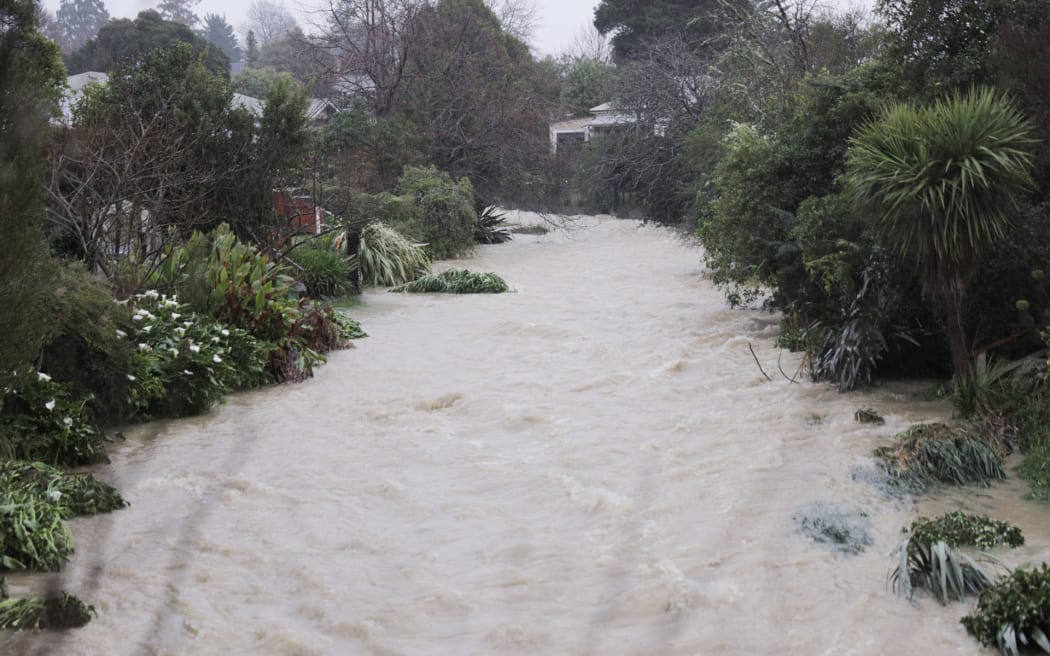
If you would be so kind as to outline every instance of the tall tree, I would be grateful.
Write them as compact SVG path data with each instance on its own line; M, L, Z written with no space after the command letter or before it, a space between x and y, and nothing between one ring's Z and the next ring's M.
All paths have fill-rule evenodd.
M258 43L253 30L248 30L246 37L245 64L249 68L257 66L259 61L259 54Z
M414 20L408 37L415 54L407 61L405 109L419 119L423 132L430 137L430 160L455 177L469 177L479 198L485 203L527 195L530 186L537 186L536 177L549 149L547 121L554 106L540 91L537 67L524 43L503 30L499 19L482 0L442 0L421 10Z
M252 125L230 109L230 92L225 78L209 72L189 43L177 43L169 47L149 50L133 61L123 61L112 69L108 84L88 91L74 112L73 130L65 131L52 147L52 173L48 185L48 220L91 269L108 273L112 261L127 255L147 266L173 235L187 235L192 229L217 222L225 195L219 192L220 184L244 166L242 152L230 152L229 143L236 142L247 148L251 137L237 138Z
M199 34L205 40L222 50L232 62L241 60L243 54L232 26L226 21L225 16L210 13L205 15L202 28Z
M718 35L722 28L720 20L722 4L741 5L746 3L741 0L602 0L595 9L594 26L603 35L612 34L611 42L616 60L622 60L636 58L644 55L649 47L666 37L677 34L682 35L697 48L703 48L706 40Z
M183 24L189 27L195 27L200 21L199 17L194 13L193 9L201 0L162 0L157 7L158 13L166 20Z
M102 0L62 0L56 15L56 20L59 25L62 37L59 44L65 54L76 50L96 36L100 29L110 21L110 16Z
M57 46L37 31L33 0L0 0L0 231L4 236L4 253L0 260L0 346L0 385L7 385L27 371L27 367L40 351L42 332L36 322L35 310L45 282L47 254L43 239L43 209L39 192L46 173L43 144L48 132L48 119L56 110L65 77Z
M229 59L221 49L213 47L184 24L165 20L156 11L143 11L135 20L123 19L112 21L100 30L97 37L88 42L85 46L71 55L68 60L70 72L99 71L107 72L122 64L133 64L140 61L151 50L169 48L179 43L185 43L190 47L195 56L203 58L203 62L212 73L225 78L229 77Z
M296 26L282 37L267 42L260 48L257 66L269 67L277 71L289 73L303 88L308 88L314 96L328 96L332 90L329 81L329 73L334 66L330 59L328 50L307 36Z
M902 103L888 107L882 118L861 128L853 140L846 175L858 205L874 212L876 226L882 238L915 264L925 288L942 303L956 377L969 372L970 354L962 316L963 302L968 284L980 267L983 255L1002 240L1011 222L1018 194L1031 186L1034 141L1028 121L1003 95L985 88L953 95L924 108Z
M405 80L405 72L412 55L408 32L422 7L420 0L329 0L325 13L324 45L335 64L334 73L340 78L342 87L353 96L366 99L370 110L378 116L385 116L393 110Z
M283 37L298 26L295 20L280 0L253 0L247 10L247 21L241 30L245 32L253 32L260 46L264 45L276 39Z

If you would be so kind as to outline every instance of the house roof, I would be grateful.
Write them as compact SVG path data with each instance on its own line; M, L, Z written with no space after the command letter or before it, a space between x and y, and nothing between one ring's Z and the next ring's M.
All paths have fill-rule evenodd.
M241 108L245 109L250 113L257 118L261 117L265 108L265 103L263 100L235 92L231 101L231 107L236 108Z
M338 113L338 108L331 102L325 99L317 99L315 98L310 100L310 103L307 109L307 115L310 120L327 119L330 114Z
M67 77L66 89L60 102L61 118L53 120L67 125L72 123L72 109L82 96L86 87L91 84L107 84L110 76L103 72L88 71Z
M583 118L572 119L551 123L550 127L551 132L556 133L583 133L588 125L592 124L594 117L585 117Z

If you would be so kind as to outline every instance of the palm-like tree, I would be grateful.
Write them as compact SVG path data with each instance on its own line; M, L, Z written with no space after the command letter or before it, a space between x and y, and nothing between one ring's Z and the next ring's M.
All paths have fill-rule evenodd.
M852 139L846 175L856 203L874 214L876 229L886 242L897 247L902 255L916 264L925 289L943 303L955 375L960 376L968 372L970 357L962 319L962 305L967 286L980 265L982 253L1006 235L1019 194L1031 186L1032 149L1035 142L1029 123L1007 98L994 90L980 89L948 97L926 107L899 102L886 107L881 117L861 127Z

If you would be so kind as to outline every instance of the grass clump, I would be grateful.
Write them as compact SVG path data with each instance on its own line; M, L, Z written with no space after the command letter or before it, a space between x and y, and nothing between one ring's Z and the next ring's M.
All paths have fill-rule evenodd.
M486 206L478 215L474 235L475 242L482 244L498 244L507 242L512 239L512 235L506 224L505 213L499 212L495 206Z
M415 244L395 230L380 222L373 222L366 226L361 232L357 258L360 276L363 283L375 286L385 286L402 285L428 273L430 269L430 260L421 244Z
M1007 656L1019 655L1021 649L1030 646L1038 646L1045 654L1050 652L1050 568L1045 562L1039 567L1032 569L1019 569L981 594L973 614L962 618L961 622L969 633L985 646L996 646Z
M63 592L58 595L46 598L33 597L25 598L6 598L0 601L0 630L36 630L77 628L87 625L96 610L72 595Z
M890 577L895 593L911 598L914 588L924 588L934 593L943 604L962 599L967 595L980 593L994 585L994 579L978 559L962 551L964 547L986 550L1001 545L1016 547L1025 543L1020 529L1007 523L981 515L972 515L953 510L935 518L919 518L902 531L907 537L894 548L893 554L900 558Z
M7 487L19 487L34 493L41 498L45 498L58 506L64 518L87 516L115 511L128 505L116 489L95 479L92 474L68 474L40 462L0 462L0 485Z
M423 276L412 282L398 286L389 291L394 292L430 293L428 292L461 294L482 293L503 293L509 291L509 287L503 279L494 273L483 273L475 272L464 269L451 269L440 273Z
M1002 456L1000 446L984 438L979 431L968 425L953 425L942 423L918 424L899 434L894 445L877 448L874 454L881 459L884 467L894 482L920 492L935 483L985 486L1006 477L1002 467Z

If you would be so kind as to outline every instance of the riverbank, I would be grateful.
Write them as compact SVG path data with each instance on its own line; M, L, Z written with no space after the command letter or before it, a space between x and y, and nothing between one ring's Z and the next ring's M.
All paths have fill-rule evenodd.
M120 513L73 524L78 551L61 585L96 606L99 618L70 634L4 638L12 653L370 653L690 654L703 653L985 654L957 622L966 609L923 601L917 610L887 589L888 553L912 518L969 503L1022 527L1028 546L1003 556L1010 560L1050 560L1050 531L1043 507L1021 502L1019 482L918 501L888 498L855 472L872 464L871 451L911 424L950 416L948 404L926 400L922 383L895 384L845 396L829 386L764 379L747 346L772 373L780 356L768 315L730 310L704 277L698 253L667 230L593 216L578 222L579 229L516 237L510 244L479 247L475 258L447 263L501 274L516 293L459 297L367 293L355 314L371 335L354 350L335 353L314 379L297 386L240 393L204 417L142 425L112 450L113 465L100 470L133 504ZM832 503L868 514L874 544L855 557L843 557L800 535L792 516L812 503ZM853 413L871 406L887 419L884 427L856 423ZM792 373L799 362L785 352L781 366Z

